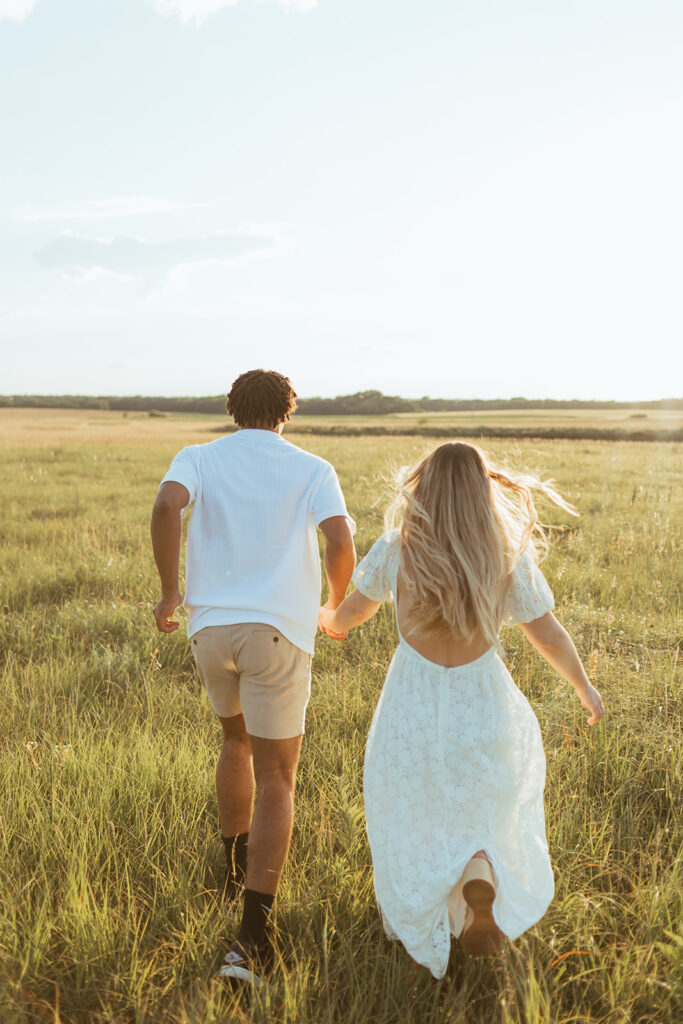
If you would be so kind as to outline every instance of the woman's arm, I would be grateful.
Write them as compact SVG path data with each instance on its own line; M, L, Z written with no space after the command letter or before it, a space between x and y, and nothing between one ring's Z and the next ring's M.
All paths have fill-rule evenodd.
M355 627L368 620L378 611L381 602L375 602L364 596L359 590L355 590L352 594L345 598L336 610L321 608L319 615L319 628L333 639L342 640L346 637L348 630Z
M550 611L542 616L528 623L519 623L520 627L528 639L541 655L575 690L582 704L591 714L587 724L594 725L604 716L604 710L600 694L591 684L582 665L575 647L568 633Z

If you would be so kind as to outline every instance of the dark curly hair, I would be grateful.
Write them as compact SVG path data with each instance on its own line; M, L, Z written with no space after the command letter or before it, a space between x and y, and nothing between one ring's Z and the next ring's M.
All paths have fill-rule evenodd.
M241 374L233 383L227 396L226 409L240 427L246 427L256 425L274 428L281 422L287 422L296 408L296 394L289 379L278 372L258 369Z

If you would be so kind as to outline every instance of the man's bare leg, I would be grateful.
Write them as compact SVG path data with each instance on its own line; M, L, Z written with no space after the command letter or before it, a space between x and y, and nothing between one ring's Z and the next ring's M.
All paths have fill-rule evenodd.
M250 736L257 793L255 807L250 829L247 862L247 877L241 926L236 940L229 949L219 975L231 984L261 984L260 974L267 968L272 956L272 946L267 930L282 870L288 853L292 831L295 781L302 735L287 739L273 740Z
M241 925L237 940L227 953L225 971L230 971L232 976L244 969L245 956L249 956L249 951L257 951L257 958L268 956L269 944L266 932L281 874L288 851L292 832L295 781L302 736L275 740L250 736L257 793L255 807L250 829L247 859L247 880Z
M223 741L216 769L216 787L219 818L222 835L226 837L249 832L252 812L254 789L254 773L252 763L252 752L249 737L246 731L242 714L228 718L219 717L223 730Z
M221 895L228 900L237 896L240 886L245 886L249 828L253 804L254 782L251 749L242 714L228 718L220 717L223 733L223 742L216 768L216 787L220 825L226 858L226 873Z
M272 740L253 736L249 737L253 754L253 762L257 791L256 803L250 829L247 871L247 888L265 894L275 895L288 851L292 832L295 782L302 735L286 739Z

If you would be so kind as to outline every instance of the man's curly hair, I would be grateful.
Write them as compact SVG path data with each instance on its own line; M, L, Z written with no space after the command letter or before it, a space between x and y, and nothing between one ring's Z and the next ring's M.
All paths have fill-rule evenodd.
M288 378L277 372L258 369L241 374L233 383L227 396L226 409L240 427L258 426L274 428L281 422L287 422L296 408L296 394Z

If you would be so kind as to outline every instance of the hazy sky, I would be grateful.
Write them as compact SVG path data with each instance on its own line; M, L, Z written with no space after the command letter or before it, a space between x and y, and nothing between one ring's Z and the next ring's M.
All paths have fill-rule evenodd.
M656 398L681 394L683 333L683 2L677 0L72 0L0 0L0 393L211 394L225 391L238 373L258 365L287 372L300 395L331 395L369 388L412 396Z

